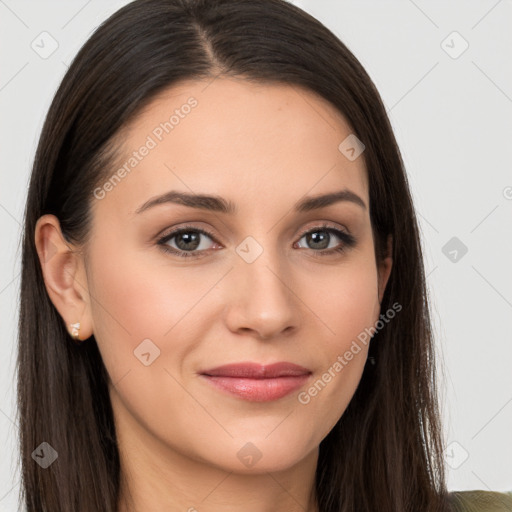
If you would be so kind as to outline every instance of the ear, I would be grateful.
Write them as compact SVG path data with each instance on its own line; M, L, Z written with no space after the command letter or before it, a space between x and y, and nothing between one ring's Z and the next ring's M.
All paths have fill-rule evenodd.
M381 305L386 286L388 282L392 267L393 262L392 257L393 240L392 235L389 235L387 241L387 249L385 258L379 263L378 268L378 287L379 303Z
M38 219L35 230L35 243L47 292L51 300L65 323L67 331L71 334L71 324L80 322L79 340L85 340L93 334L93 328L89 295L83 258L81 252L66 241L62 234L59 221L56 216L47 214Z

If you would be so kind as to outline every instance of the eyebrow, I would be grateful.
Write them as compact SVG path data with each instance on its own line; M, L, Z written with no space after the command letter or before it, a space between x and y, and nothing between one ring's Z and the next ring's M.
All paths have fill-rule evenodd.
M134 213L139 214L155 206L167 203L173 203L182 205L193 208L229 214L237 214L237 208L234 203L219 196L200 194L193 194L175 191L170 191L159 196L153 197L140 206ZM308 197L297 202L294 206L295 212L305 212L326 207L336 203L344 201L353 203L358 205L364 210L366 210L366 204L358 195L347 189L339 191L315 196Z

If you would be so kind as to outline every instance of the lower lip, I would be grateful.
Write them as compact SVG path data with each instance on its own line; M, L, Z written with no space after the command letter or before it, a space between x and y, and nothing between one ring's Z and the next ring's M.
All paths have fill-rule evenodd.
M274 378L257 379L215 376L202 375L212 384L218 388L248 401L262 402L276 400L285 396L304 385L311 375L309 374L297 376L286 376Z

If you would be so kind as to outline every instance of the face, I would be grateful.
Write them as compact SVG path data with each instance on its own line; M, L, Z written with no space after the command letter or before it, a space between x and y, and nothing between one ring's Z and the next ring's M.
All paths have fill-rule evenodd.
M369 212L369 192L363 156L350 160L337 148L352 132L342 116L327 102L310 91L284 85L257 85L241 80L219 78L211 82L185 82L159 95L124 131L118 161L108 181L101 184L92 199L93 223L84 275L87 285L85 323L94 335L111 380L110 394L120 435L144 440L157 456L191 460L237 472L275 471L291 466L313 452L343 414L360 380L369 348L362 343L349 361L344 357L360 334L379 319L381 297L390 272L390 260L376 264ZM204 376L209 370L227 364L252 362L263 366L283 361L307 369L302 375L261 380ZM192 205L182 198L160 197L170 193L215 196ZM308 202L311 198L343 191L348 193L332 202Z

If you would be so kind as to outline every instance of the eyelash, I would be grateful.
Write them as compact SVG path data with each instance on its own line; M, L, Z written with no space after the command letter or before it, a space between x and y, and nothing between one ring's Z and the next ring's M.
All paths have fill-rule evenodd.
M299 240L308 234L319 231L323 231L334 234L343 241L341 246L335 248L320 250L308 249L318 254L315 256L327 256L345 252L349 248L353 247L356 242L355 238L349 234L325 224L318 226L301 233ZM190 257L199 258L207 251L180 251L170 247L165 243L181 233L193 231L207 236L217 243L213 234L204 229L187 225L167 234L158 240L157 243L165 252L185 258Z

